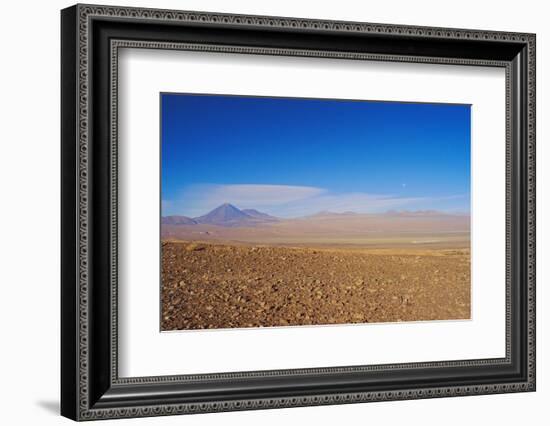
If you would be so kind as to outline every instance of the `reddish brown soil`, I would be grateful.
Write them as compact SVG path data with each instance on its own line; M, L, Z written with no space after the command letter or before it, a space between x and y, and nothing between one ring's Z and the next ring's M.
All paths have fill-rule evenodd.
M327 249L270 247L188 242L162 242L162 307L161 330L172 330L283 326L379 322L462 319L470 319L470 254L468 249L442 250L426 250Z

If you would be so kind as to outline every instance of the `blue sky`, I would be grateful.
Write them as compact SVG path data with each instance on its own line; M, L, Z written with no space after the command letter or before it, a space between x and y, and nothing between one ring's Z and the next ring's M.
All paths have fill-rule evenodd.
M253 208L282 217L298 217L322 211L372 213L394 210L435 210L466 213L470 212L470 105L354 101L315 99L174 94L161 94L162 192L162 215L184 215L193 217L203 214L227 201L241 208Z

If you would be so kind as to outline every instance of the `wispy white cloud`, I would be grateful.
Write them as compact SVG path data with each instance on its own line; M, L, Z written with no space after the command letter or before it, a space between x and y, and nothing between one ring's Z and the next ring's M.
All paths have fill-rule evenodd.
M404 209L408 208L423 209L434 209L434 204L440 204L442 200L451 200L457 198L465 198L465 195L434 198L426 197L406 197L384 194L373 194L360 192L348 193L334 193L318 187L282 185L240 184L227 185L202 184L185 187L177 200L162 200L162 207L163 215L180 214L192 217L200 216L224 203L230 203L242 209L253 208L280 217L296 217L314 214L320 211L370 213L381 212L391 209Z
M299 201L313 197L318 196L326 191L320 188L304 186L274 185L239 184L237 185L200 185L192 187L186 194L196 197L202 197L204 201L216 204L227 202L243 205L243 208L258 206L262 207L275 206L286 203Z

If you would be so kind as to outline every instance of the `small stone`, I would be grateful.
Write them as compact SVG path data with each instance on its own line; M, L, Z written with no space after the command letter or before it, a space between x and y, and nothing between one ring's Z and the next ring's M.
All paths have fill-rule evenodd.
M201 245L197 243L192 243L186 246L186 248L187 251L197 251L204 250L204 247Z

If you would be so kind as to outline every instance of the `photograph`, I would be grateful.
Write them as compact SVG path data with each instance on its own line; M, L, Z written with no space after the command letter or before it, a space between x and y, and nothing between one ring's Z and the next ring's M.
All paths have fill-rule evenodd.
M361 100L295 98L181 93L160 93L161 194L160 206L161 270L161 331L379 323L439 320L467 320L471 318L470 204L471 105Z

